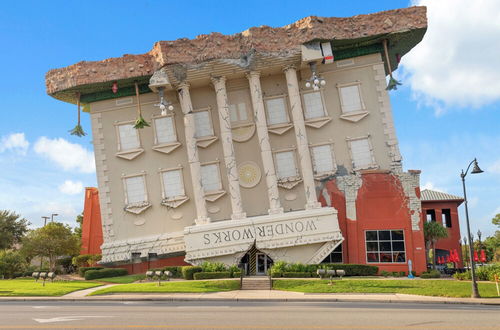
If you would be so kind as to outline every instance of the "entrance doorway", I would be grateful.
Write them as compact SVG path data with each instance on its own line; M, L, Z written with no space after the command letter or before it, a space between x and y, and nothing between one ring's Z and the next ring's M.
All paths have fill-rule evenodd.
M244 275L267 275L268 270L272 267L273 261L271 258L264 253L258 250L254 246L241 258L241 263L244 268Z

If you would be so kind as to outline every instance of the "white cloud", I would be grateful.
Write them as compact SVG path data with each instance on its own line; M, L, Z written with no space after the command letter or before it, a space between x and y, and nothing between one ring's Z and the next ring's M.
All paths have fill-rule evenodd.
M58 187L59 191L65 194L72 195L80 194L83 190L83 184L81 181L77 181L65 180L63 184L62 184Z
M427 189L430 190L438 191L442 192L446 192L446 190L442 188L438 187L436 187L434 183L430 181L428 181L423 185L421 185L421 190Z
M14 133L7 136L2 137L0 144L0 153L6 151L10 150L22 155L26 155L27 151L29 147L29 143L26 139L24 133Z
M451 106L462 107L479 107L500 100L500 62L497 57L500 52L500 43L495 41L500 40L500 1L488 0L440 0L417 0L414 4L427 6L428 28L423 40L411 52L404 56L401 63L403 68L409 73L408 80L416 99L430 106L434 106L438 114Z
M91 173L95 171L94 153L78 144L71 143L64 139L63 138L51 139L45 137L41 137L36 141L34 148L35 152L45 157L54 162L66 171L75 170L84 173Z

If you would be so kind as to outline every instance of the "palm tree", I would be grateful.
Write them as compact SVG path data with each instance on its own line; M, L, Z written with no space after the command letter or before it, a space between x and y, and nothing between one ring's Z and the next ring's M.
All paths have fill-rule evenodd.
M447 229L443 227L440 223L433 221L429 222L424 222L424 238L426 243L427 255L429 254L429 249L432 248L433 252L433 259L432 261L433 267L435 270L436 260L436 254L435 243L440 239L448 237L448 233Z

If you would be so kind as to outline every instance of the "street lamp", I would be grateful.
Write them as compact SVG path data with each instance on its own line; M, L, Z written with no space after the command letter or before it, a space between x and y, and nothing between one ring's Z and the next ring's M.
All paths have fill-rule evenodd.
M469 240L469 251L471 271L472 287L472 298L480 298L480 297L476 280L475 271L475 264L473 256L474 255L473 250L473 242L470 229L468 210L468 206L466 193L465 178L469 170L471 165L474 164L471 174L478 174L483 172L479 167L476 158L469 163L465 173L462 168L462 171L460 175L462 180L464 197L465 210L466 216L467 232Z
M54 213L52 214L51 215L51 222L53 222L53 220L54 216L58 216L58 214Z
M51 217L45 216L40 217L44 220L44 225L45 227L47 220Z

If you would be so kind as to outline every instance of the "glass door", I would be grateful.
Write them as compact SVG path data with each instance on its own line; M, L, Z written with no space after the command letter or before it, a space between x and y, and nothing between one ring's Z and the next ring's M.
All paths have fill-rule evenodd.
M257 253L256 256L256 274L259 275L265 275L267 272L267 256L263 253Z

